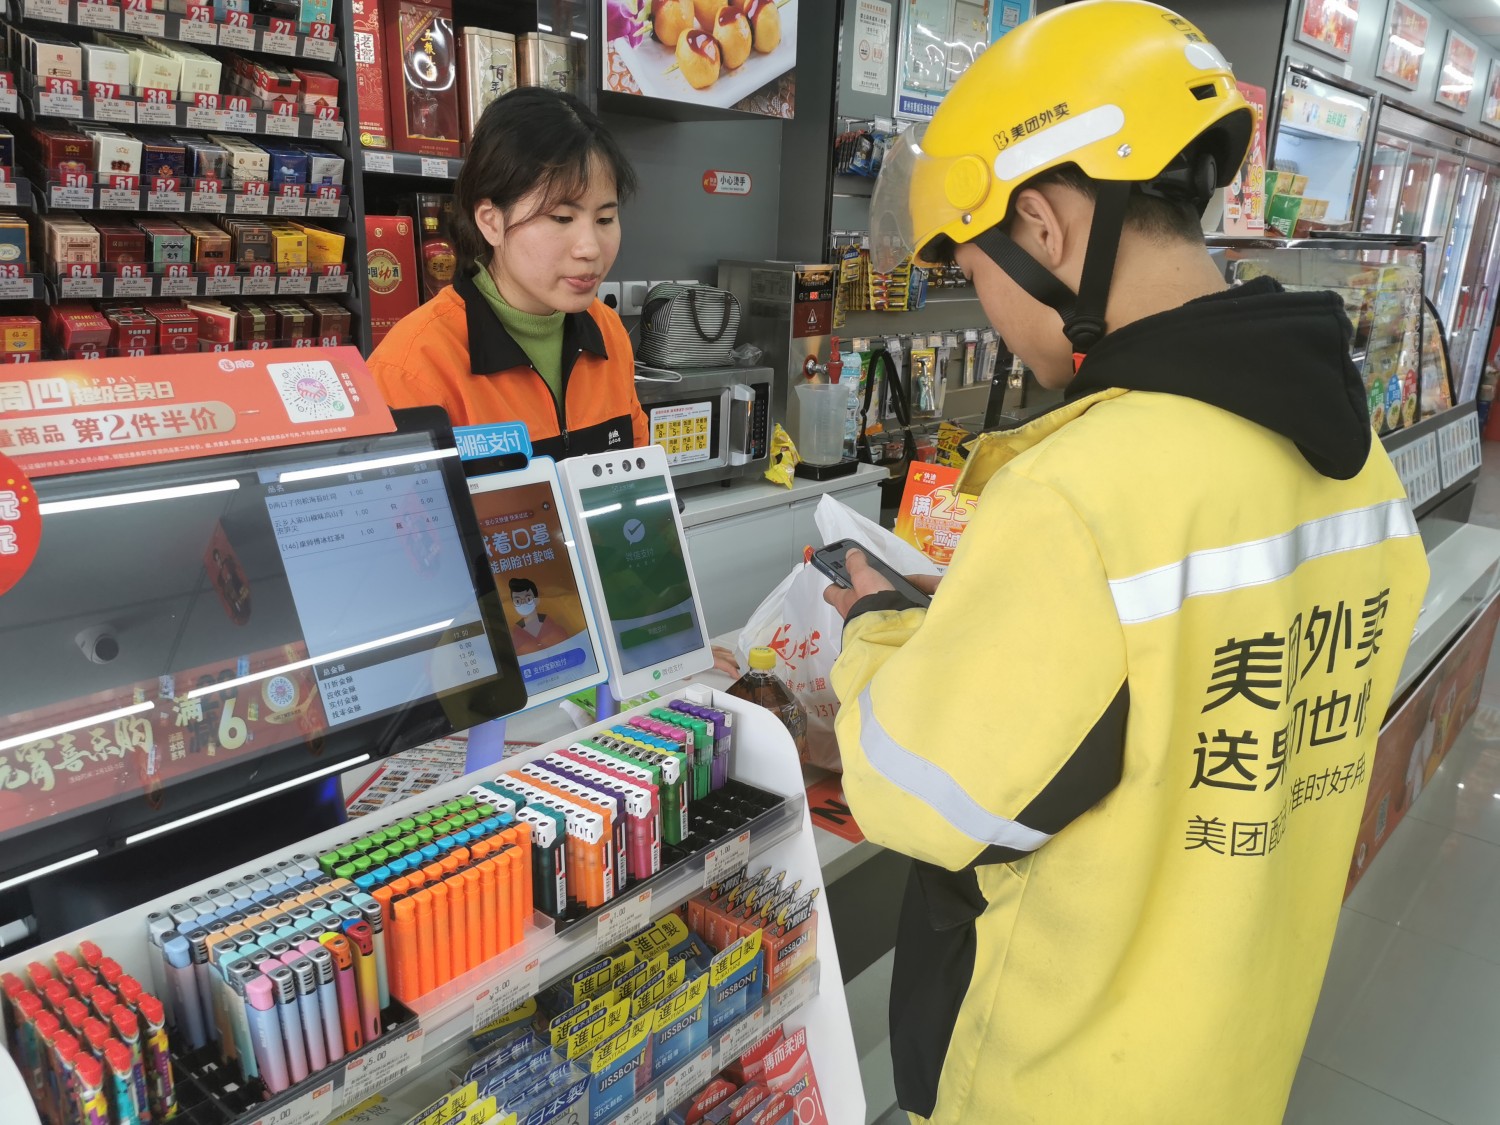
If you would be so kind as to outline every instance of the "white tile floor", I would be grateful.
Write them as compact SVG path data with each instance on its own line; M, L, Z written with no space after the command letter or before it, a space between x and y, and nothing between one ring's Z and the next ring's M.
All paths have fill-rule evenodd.
M1320 1000L1285 1117L1286 1125L1495 1125L1500 1122L1500 644L1497 640L1478 713L1344 906ZM1500 445L1485 445L1486 459L1473 521L1500 528ZM863 1053L867 1092L888 1087L889 1064L884 1043ZM904 1115L871 1113L883 1125L904 1121Z

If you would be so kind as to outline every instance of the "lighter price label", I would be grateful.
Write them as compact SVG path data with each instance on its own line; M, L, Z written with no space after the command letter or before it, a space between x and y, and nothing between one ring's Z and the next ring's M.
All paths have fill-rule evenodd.
M303 44L303 54L305 58L330 62L335 60L337 51L336 44L331 40L308 38Z
M59 295L65 299L98 299L103 297L103 279L98 277L91 278L63 278L59 280Z
M517 970L507 974L505 978L479 991L474 997L472 1028L477 1032L513 1010L537 991L540 957L533 957Z
M199 291L199 279L194 276L176 278L163 278L161 282L161 295L165 297L190 297L197 296Z
M311 134L314 139L334 141L342 140L344 133L342 121L336 120L330 120L316 119L312 121Z
M448 162L445 158L435 157L422 157L421 162L421 174L425 177L447 178L449 174Z
M343 294L348 292L349 274L343 274L318 277L316 284L316 292L320 294Z
M235 197L234 212L240 214L266 216L269 212L270 201L268 197L263 195L252 195L240 194Z
M121 12L119 8L100 3L79 3L77 7L77 23L81 26L109 30L119 30L121 26Z
M653 1090L634 1103L631 1107L614 1119L613 1125L654 1125L657 1119L658 1092Z
M343 1088L343 1106L356 1105L410 1071L421 1060L423 1048L423 1030L419 1027L409 1033L349 1062L345 1068L345 1080Z
M123 23L125 32L136 35L163 36L165 32L165 15L158 12L136 11L126 11L124 15Z
M277 279L273 277L244 277L242 281L241 293L246 296L271 296L276 294Z
M99 193L99 208L106 210L134 210L139 207L140 193L129 189L115 188L102 188Z
M81 118L83 114L83 98L79 95L54 92L41 92L37 98L38 112L45 115L59 116L73 118Z
M264 117L264 131L268 136L297 137L299 119L295 116L267 113Z
M366 171L381 173L394 173L394 163L393 154L386 152L367 152L363 155Z
M9 300L30 299L34 294L34 286L32 278L11 278L7 279L0 279L0 300Z
M730 1028L720 1039L720 1058L727 1064L738 1057L762 1036L765 1019L764 1010L758 1010L749 1017L742 1019Z
M182 42L211 45L217 45L217 26L212 23L184 19L180 22L178 37Z
M648 888L600 913L598 917L598 944L601 951L613 947L648 926L651 921L652 890Z
M294 35L266 31L262 36L261 50L266 52L292 56L297 55L297 41Z
M147 277L120 277L115 279L112 285L113 295L117 297L150 297L154 295L154 279Z
M67 23L69 19L69 13L67 0L24 0L23 11L26 18L63 23Z
M50 199L53 207L87 209L93 207L93 193L92 188L54 186L50 190Z
M704 1087L714 1074L712 1046L708 1046L666 1078L663 1084L663 1091L666 1103L670 1106L675 1106Z
M226 47L253 51L256 47L256 31L249 27L241 27L225 24L220 27L219 36L219 44Z
M224 127L224 115L218 110L194 106L187 108L185 116L187 128L211 131L217 131ZM184 28L192 25L184 23Z
M275 1110L265 1114L249 1123L249 1125L321 1125L339 1105L334 1092L334 1084L331 1079Z
M708 852L705 861L705 887L719 882L748 864L750 853L750 832L747 830L735 838L717 846Z
M225 278L204 278L204 296L241 295L241 279L237 277L227 277Z
M307 202L305 197L278 196L274 199L273 214L278 216L307 217Z
M95 119L102 122L123 123L133 124L136 120L136 107L134 103L115 99L97 99L93 105L93 115Z
M341 202L339 198L320 199L307 200L307 215L311 217L336 218L340 215Z
M227 207L227 197L222 193L192 193L189 208L192 212L202 213L225 214Z
M291 276L280 278L277 292L281 295L308 295L311 291L311 277L305 276Z

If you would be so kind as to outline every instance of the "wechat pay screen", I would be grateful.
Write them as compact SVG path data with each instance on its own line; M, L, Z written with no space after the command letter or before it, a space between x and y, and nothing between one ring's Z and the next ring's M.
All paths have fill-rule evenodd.
M660 477L648 476L580 490L582 506L602 584L611 627L625 674L672 660L705 646L702 624L693 597L680 536L671 507L673 499Z

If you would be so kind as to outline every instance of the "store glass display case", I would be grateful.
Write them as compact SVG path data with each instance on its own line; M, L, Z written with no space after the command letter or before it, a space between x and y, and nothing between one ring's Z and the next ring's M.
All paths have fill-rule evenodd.
M1270 275L1290 290L1326 290L1340 294L1354 329L1352 355L1365 384L1373 427L1382 436L1405 429L1451 405L1452 393L1445 364L1424 364L1424 252L1422 239L1405 237L1321 237L1288 241L1261 239L1211 239L1210 247L1232 283Z

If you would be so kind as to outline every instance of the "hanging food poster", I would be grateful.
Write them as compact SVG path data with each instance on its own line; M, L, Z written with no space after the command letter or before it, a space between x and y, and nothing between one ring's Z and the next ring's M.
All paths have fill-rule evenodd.
M1301 18L1297 26L1296 39L1300 42L1342 59L1349 59L1352 54L1355 29L1357 24L1360 0L1302 0Z
M604 56L605 88L612 92L788 119L794 117L795 103L798 5L806 0L648 0L602 0L606 28Z
M1500 129L1500 60L1492 59L1489 64L1488 79L1486 84L1484 101L1481 111L1481 118L1485 124Z
M1427 13L1407 0L1391 0L1386 20L1383 52L1377 68L1379 77L1410 90L1417 88L1430 26L1430 18Z
M1449 30L1435 97L1436 102L1460 112L1466 111L1475 85L1475 73L1478 55L1477 45L1462 35Z

